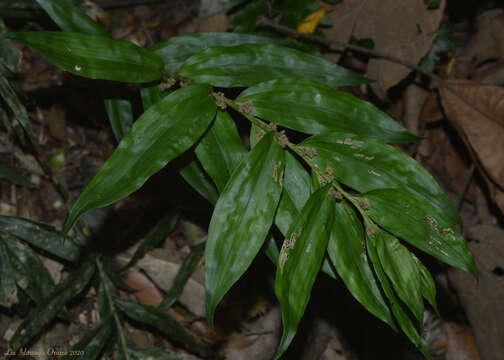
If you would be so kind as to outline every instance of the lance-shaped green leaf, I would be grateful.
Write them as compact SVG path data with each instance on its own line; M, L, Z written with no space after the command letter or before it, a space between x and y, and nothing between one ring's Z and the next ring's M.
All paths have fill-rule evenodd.
M210 33L186 34L173 37L166 41L155 45L149 49L163 59L164 63L164 69L169 72L176 72L184 62L191 56L212 47L219 46L223 46L230 47L245 44L266 44L274 42L281 43L288 43L285 38L277 38L255 35L233 33L221 32L208 32Z
M159 85L154 85L143 87L140 89L142 103L144 111L146 111L153 105L174 91L166 90L162 91Z
M391 284L385 273L376 248L377 244L381 241L381 236L387 235L374 225L367 225L367 235L366 237L367 253L373 265L376 275L380 282L382 288L390 303L392 311L402 330L415 345L423 353L426 358L430 359L428 345L424 338L420 333L415 323L404 309Z
M333 86L356 85L370 82L368 80L348 70L322 58L305 53L301 51L273 44L248 44L232 47L213 47L191 57L179 68L178 74L196 81L210 84L221 87L232 87L251 86L262 82L279 78L309 78Z
M395 237L387 233L383 232L383 234L377 238L374 245L377 251L383 269L390 280L396 293L399 297L409 308L420 324L422 324L424 308L421 284L421 276L419 272L418 267L412 255L407 248L402 245Z
M164 310L168 310L172 306L182 293L185 285L197 267L203 257L205 246L204 242L197 245L192 248L190 254L187 256L177 274L170 290L163 301L159 306L159 309Z
M65 32L78 32L93 35L109 36L105 28L95 22L84 12L72 4L71 1L65 0L36 0L39 5L43 8L54 22Z
M20 325L17 329L11 340L10 345L11 349L15 351L24 346L50 321L59 313L67 302L82 292L89 283L95 271L95 267L93 262L85 262L80 268L71 273L71 275L61 283L39 304L37 308L33 309Z
M389 116L370 103L359 99L347 92L335 90L327 85L308 79L282 78L265 82L249 88L240 94L236 101L239 105L249 101L253 104L251 114L253 115L292 129L309 134L317 134L337 131L350 133L382 139L388 142L408 142L418 138Z
M415 257L414 257L416 264L417 262L418 267L421 277L421 289L423 297L427 300L438 314L439 312L436 301L436 286L431 274L425 266Z
M345 200L335 203L335 221L331 233L327 249L330 258L337 272L344 282L351 294L371 313L395 329L396 327L392 314L381 292L369 263L366 251L364 231L361 223L354 210Z
M30 138L34 137L33 136L30 120L26 109L19 99L15 91L7 79L0 73L0 95L6 103L14 116L19 122ZM2 66L0 65L0 71Z
M192 186L199 194L213 205L216 203L219 196L219 194L215 186L212 182L212 180L205 172L200 162L196 158L186 165L181 169L179 171L180 174L188 184Z
M88 330L81 340L76 344L71 347L68 354L61 359L64 360L71 360L77 356L69 354L81 354L78 359L89 360L93 360L98 359L104 348L106 343L110 336L112 330L113 322L112 316L102 319L99 323L94 325L90 330Z
M0 230L5 232L34 246L62 259L73 262L77 260L82 250L79 246L76 245L73 239L56 230L52 227L48 225L17 217L4 216L0 215Z
M2 275L0 279L0 305L6 307L10 307L17 302L18 298L16 282L15 270L12 264L7 247L4 242L0 238L0 270Z
M248 268L263 244L273 221L282 190L281 181L281 174L284 170L285 163L283 150L277 142L273 133L269 133L245 156L231 176L217 203L210 223L205 252L205 270L206 310L208 321L213 325L213 316L216 307L224 295Z
M0 238L4 243L12 266L15 270L14 278L18 286L24 290L28 295L32 299L37 303L41 303L43 299L54 285L52 278L47 269L42 263L39 257L34 253L32 249L15 238L5 233L0 233Z
M367 192L375 189L392 188L407 188L434 206L438 212L445 214L454 223L462 224L458 213L433 177L416 161L401 151L378 140L352 134L333 132L310 137L299 145L307 149L314 148L317 154L311 159L320 169L332 171L335 178L347 185L360 192Z
M247 151L238 133L235 123L226 111L218 111L214 122L195 149L195 154L205 170L212 178L217 186L218 191L222 192L231 174L237 166Z
M304 313L311 294L311 290L321 266L326 250L334 219L334 199L329 193L330 186L326 186L313 193L289 231L290 236L284 240L280 254L276 274L275 291L281 305L283 325L283 335L275 359L279 358L289 346L295 335L299 323Z
M440 260L448 264L469 272L475 276L478 276L473 256L468 249L464 239L451 220L447 218L445 214L439 213L432 204L404 189L383 189L369 192L361 195L361 202L367 209L368 214L375 222L388 231Z
M149 177L161 169L170 161L185 151L196 142L210 124L215 114L216 106L208 85L193 85L188 87L179 89L149 108L134 124L130 132L125 136L109 159L105 163L98 173L86 187L76 202L73 206L65 225L65 231L69 230L79 216L91 209L108 205L125 197L140 188Z
M123 137L129 132L133 123L133 115L132 106L130 101L126 99L105 99L104 101L105 107L109 120L111 126L114 134L117 141L120 142Z
M186 330L166 312L152 306L139 304L126 300L115 298L115 305L128 317L134 320L154 327L174 340L185 344L199 354L204 356L212 353L208 346L199 341Z
M162 60L155 54L132 43L112 39L108 37L76 33L42 31L40 32L27 32L9 33L5 37L21 42L43 54L50 62L59 67L74 74L89 78L138 83L155 81L161 79L161 74L158 70L163 66Z
M285 173L283 177L283 191L280 200L275 218L275 224L286 238L289 234L289 229L298 217L300 212L303 208L310 195L310 176L306 170L296 158L288 152L285 153L286 158ZM322 271L333 278L338 278L330 261L326 258L323 263L322 267ZM269 243L269 252L270 256L279 253L275 243ZM276 252L271 251L274 244ZM279 258L276 255L275 259Z

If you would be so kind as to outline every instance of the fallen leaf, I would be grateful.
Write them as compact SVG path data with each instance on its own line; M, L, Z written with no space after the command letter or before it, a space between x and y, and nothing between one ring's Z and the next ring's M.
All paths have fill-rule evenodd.
M444 110L448 119L458 132L472 157L487 182L492 198L504 212L504 140L504 92L504 87L485 85L467 81L448 81L444 87L440 88L440 94Z
M129 271L126 275L125 281L128 286L135 290L134 294L138 301L143 304L150 305L156 307L160 305L163 300L163 295L159 289L151 282L147 276L138 271Z
M357 40L372 39L374 43L374 50L387 53L388 55L402 59L410 63L417 64L427 53L437 35L437 31L447 2L442 0L438 9L428 10L423 0L400 1L392 0L346 0L336 5L328 6L328 15L334 25L324 31L327 39L348 43L352 36ZM389 61L373 59L369 62L367 76L378 81L372 85L374 90L384 98L387 90L406 77L411 70L401 65ZM337 61L339 56L331 55L331 60Z
M305 34L313 34L318 25L324 16L326 12L326 8L321 8L311 13L302 20L297 26L297 31L298 31Z

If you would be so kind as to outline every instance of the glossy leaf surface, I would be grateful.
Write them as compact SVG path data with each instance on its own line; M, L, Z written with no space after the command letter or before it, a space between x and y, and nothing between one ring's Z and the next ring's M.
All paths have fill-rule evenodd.
M466 271L477 276L477 271L473 257L468 249L464 239L453 223L445 215L440 213L428 202L403 189L385 189L374 191L361 195L361 199L368 204L368 214L375 222L388 231L442 261L448 264Z
M436 285L432 276L426 267L417 259L416 260L421 278L421 287L422 293L424 297L436 311L439 315L439 312L436 301Z
M226 111L217 111L217 115L214 121L195 149L195 153L207 173L211 176L215 183L219 192L222 192L229 178L247 151L238 133L235 123Z
M246 155L234 171L217 203L210 223L205 252L205 279L207 320L212 323L215 309L224 295L240 277L250 265L263 244L273 221L282 190L280 182L280 175L284 170L285 163L283 150L274 137L273 133L269 133Z
M408 337L427 358L429 358L428 344L420 333L415 323L402 306L399 299L394 291L392 286L383 268L383 265L380 260L376 247L377 242L380 242L382 236L386 235L384 232L374 227L371 231L367 230L366 242L369 258L373 265L376 275L380 282L382 288L390 303L392 311L400 326L403 331Z
M41 31L39 32L27 32L9 33L5 37L21 42L39 52L55 65L71 73L88 78L138 83L155 81L161 78L159 70L163 65L162 60L156 55L149 51L131 43L112 39L108 37L76 33Z
M283 79L283 78L262 83L247 89L236 99L237 103L242 104L250 100L253 106L251 114L286 127L309 134L316 134L339 131L377 138L390 142L405 142L412 141L417 138L396 121L370 103L359 99L347 92L335 90L328 86L309 79Z
M231 47L246 44L266 44L276 42L284 43L287 41L282 38L275 38L256 35L221 32L210 32L208 33L186 34L173 37L166 41L155 45L150 50L163 59L164 63L164 69L169 72L176 72L185 61L191 56L212 47L219 46Z
M129 132L133 123L133 115L132 106L130 101L126 99L105 99L104 102L106 111L114 134L117 141L120 142L123 137Z
M438 211L444 214L455 223L461 224L460 216L435 180L419 163L401 151L380 141L352 134L332 132L311 137L299 144L303 147L316 149L316 155L312 160L322 170L332 169L336 179L358 191L363 192L386 188L407 188L425 201L431 203Z
M0 216L0 230L4 231L19 239L62 259L73 262L77 260L82 249L70 238L48 225L17 217Z
M395 329L394 319L377 283L366 253L365 237L361 222L354 210L349 203L345 201L335 203L335 221L331 233L327 249L330 258L338 274L342 279L350 292L368 311Z
M286 350L294 337L299 323L304 313L310 297L312 288L324 258L334 218L334 198L328 194L329 186L325 186L312 194L289 231L290 235L285 239L280 252L276 273L275 291L281 305L283 325L283 335L275 359L279 358Z
M273 44L264 45L256 44L249 44L232 47L213 47L191 57L178 69L178 74L196 81L222 87L232 87L251 86L266 81L284 77L297 78L309 78L332 86L355 85L368 83L368 80L346 69L319 57L307 54L301 51Z
M395 291L399 297L409 308L421 325L424 311L423 298L421 292L421 277L416 263L412 255L407 248L402 245L396 238L384 232L382 236L378 237L375 245L382 267L392 284Z
M80 215L91 209L108 205L127 196L141 187L148 178L161 169L170 161L185 151L197 141L212 121L216 110L216 105L210 94L210 87L206 85L194 85L179 89L149 108L134 124L127 136L123 138L119 145L97 174L86 187L76 202L73 206L65 225L67 232Z
M184 329L180 324L164 311L149 305L138 304L130 301L116 298L115 301L115 305L128 317L137 321L154 327L168 336L173 340L175 340L185 344L202 355L209 355L211 352L209 348L204 344L200 342Z
M65 0L36 0L38 4L42 7L56 24L65 32L78 32L93 35L109 36L105 28L92 20L87 14L72 4L71 1Z
M216 203L219 196L219 194L215 186L212 182L212 180L205 172L200 162L196 158L186 165L181 169L179 171L180 174L188 184L192 186L199 194L213 205Z

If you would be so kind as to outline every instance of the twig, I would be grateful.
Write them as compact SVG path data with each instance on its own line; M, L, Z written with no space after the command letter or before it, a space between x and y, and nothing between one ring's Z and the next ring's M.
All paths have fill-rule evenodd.
M430 78L435 81L442 82L444 81L437 75L402 59L394 57L382 52L343 42L333 40L329 40L316 36L302 33L288 27L282 25L273 20L269 19L263 15L258 20L255 25L258 27L265 27L270 28L282 33L317 43L326 47L334 51L344 51L340 48L351 50L400 64L404 66L420 73Z

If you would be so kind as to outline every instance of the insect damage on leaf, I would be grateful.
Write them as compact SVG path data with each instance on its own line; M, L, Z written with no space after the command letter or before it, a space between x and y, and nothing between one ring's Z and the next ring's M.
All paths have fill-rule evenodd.
M430 216L424 216L423 218L431 227L433 231L439 234L440 233L438 227L438 223L436 219L434 217Z
M375 171L371 169L369 169L368 172L369 174L379 177L382 175L380 174Z
M225 100L225 96L223 92L214 92L212 93L215 99L217 107L218 107L223 110L227 109L227 105Z
M82 70L81 66L77 65L76 64L74 68L76 72L77 71L81 71Z

